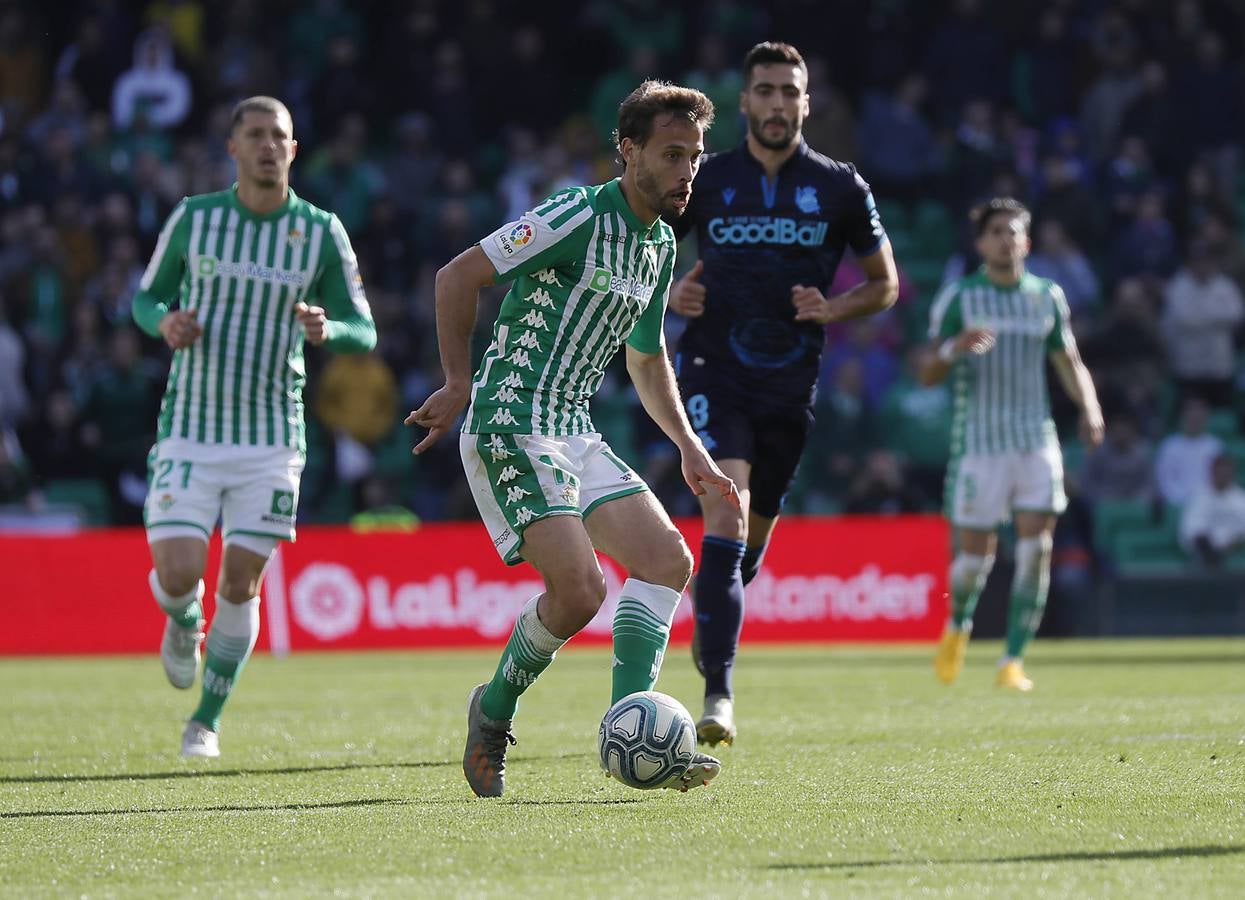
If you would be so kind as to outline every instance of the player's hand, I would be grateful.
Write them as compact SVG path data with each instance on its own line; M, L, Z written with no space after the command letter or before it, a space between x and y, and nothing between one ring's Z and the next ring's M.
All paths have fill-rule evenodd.
M717 489L723 498L733 505L736 509L740 509L740 500L736 484L719 469L698 440L697 442L683 449L681 465L684 479L694 494L698 496L706 494L708 485Z
M458 416L466 405L470 392L470 385L460 387L446 384L427 398L420 408L410 413L404 421L405 425L416 425L427 429L428 433L413 449L413 453L417 455L422 453L453 427Z
M703 260L698 260L692 268L681 278L676 282L671 292L669 305L671 310L683 316L690 318L698 317L703 314L705 306L706 290L699 280L703 271Z
M955 349L958 354L972 353L978 355L982 355L990 351L996 343L996 334L989 328L971 328L963 330L956 338Z
M172 350L178 350L189 346L200 337L203 331L202 325L197 321L197 310L190 310L181 309L171 311L164 315L159 323L158 328L166 343Z
M1079 431L1082 441L1092 448L1097 448L1103 443L1105 432L1105 426L1103 416L1100 408L1095 406L1082 412Z
M822 325L829 324L833 319L833 308L820 289L796 284L791 289L791 300L796 309L795 321L807 321Z
M303 302L295 303L294 308L297 320L304 330L306 340L310 343L317 346L323 344L327 338L328 321L323 308L316 306L309 306Z

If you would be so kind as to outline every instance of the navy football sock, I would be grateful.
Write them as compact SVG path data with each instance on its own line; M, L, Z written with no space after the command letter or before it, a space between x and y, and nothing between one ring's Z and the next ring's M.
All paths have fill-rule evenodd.
M747 587L759 572L764 555L768 544L758 547L747 547L744 553L741 564L741 574L742 584Z
M701 658L706 680L706 695L731 695L731 673L738 645L743 616L744 594L740 566L745 549L744 542L707 535L703 539L700 564L695 586L697 625Z

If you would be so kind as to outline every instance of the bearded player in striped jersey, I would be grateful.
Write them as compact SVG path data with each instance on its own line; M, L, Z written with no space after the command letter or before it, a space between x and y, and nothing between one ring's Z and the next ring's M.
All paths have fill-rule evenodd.
M963 665L974 609L994 560L997 527L1011 519L1016 531L1015 570L1011 590L1005 653L997 666L996 685L1025 692L1034 686L1021 660L1041 621L1049 584L1053 533L1058 515L1066 508L1060 445L1049 409L1045 362L1049 359L1064 388L1081 411L1083 436L1094 447L1103 441L1103 419L1093 382L1076 349L1064 293L1056 283L1026 273L1024 263L1030 248L1028 209L1012 198L995 198L972 212L983 268L944 287L931 306L930 345L919 372L923 384L933 384L952 377L953 401L952 453L946 481L946 514L954 527L956 550L950 571L952 610L934 661L935 675L946 684L955 680Z
M507 563L531 562L544 579L545 589L523 607L492 679L470 692L463 771L475 795L495 798L504 791L505 756L519 697L551 663L557 650L595 616L605 597L605 583L594 550L608 554L628 570L615 613L611 703L633 692L651 690L657 679L674 613L692 569L691 553L672 523L636 472L614 454L591 423L588 404L612 358L625 341L627 367L645 410L681 450L683 478L697 495L712 489L739 505L735 484L718 469L688 424L666 354L662 329L676 249L672 230L660 217L683 214L703 150L703 133L712 121L713 104L698 91L647 80L621 104L616 139L625 174L607 184L563 190L515 221L502 226L442 268L436 278L437 329L446 384L405 420L429 430L414 450L421 452L452 428L464 405L471 402L459 441L467 478L495 548ZM511 283L479 369L471 379L469 346L479 288L498 281ZM699 753L685 775L663 786L685 791L717 776L720 763Z
M365 352L375 346L376 333L348 237L337 217L302 200L289 188L289 169L297 150L290 111L274 97L251 97L236 106L227 147L237 166L237 183L227 191L184 198L166 221L133 303L133 317L149 335L162 337L174 353L158 424L158 438L149 458L149 488L144 514L154 569L148 574L151 591L167 618L160 654L167 677L176 688L191 688L198 671L204 621L204 575L209 537L221 519L224 550L216 587L216 611L208 633L200 702L184 730L181 753L188 757L219 757L219 714L259 636L259 591L265 567L281 540L294 540L299 483L305 452L302 388L305 380L304 341L340 352Z

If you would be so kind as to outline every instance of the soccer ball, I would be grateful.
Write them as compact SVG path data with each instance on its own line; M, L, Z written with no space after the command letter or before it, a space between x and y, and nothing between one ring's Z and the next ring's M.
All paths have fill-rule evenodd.
M605 714L598 731L598 748L602 767L611 776L629 786L640 789L659 788L683 775L692 761L696 744L695 724L687 709L674 698L660 692L646 691L629 694L616 703Z

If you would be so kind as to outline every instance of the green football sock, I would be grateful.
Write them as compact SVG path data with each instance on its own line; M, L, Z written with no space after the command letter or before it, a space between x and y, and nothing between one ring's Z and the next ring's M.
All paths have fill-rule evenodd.
M480 700L481 710L489 719L504 720L512 719L516 713L519 697L553 661L557 650L565 643L565 639L556 637L541 623L537 610L540 594L526 603L518 618L494 675Z
M1049 535L1019 539L1016 543L1016 565L1011 592L1006 643L1006 656L1018 659L1022 657L1027 646L1036 634L1042 619L1049 589L1051 539Z
M202 599L204 592L204 582L200 579L193 591L181 596L175 596L168 593L160 583L157 572L153 569L149 573L149 586L156 601L163 611L179 626L187 629L196 628L203 618Z
M252 651L259 633L259 596L241 604L232 604L217 595L216 611L207 639L200 703L191 718L219 732L221 710L234 689L242 670Z
M671 625L681 594L673 589L629 578L622 587L613 622L613 656L611 705L631 693L651 690L656 683L669 638Z
M964 630L971 627L973 616L993 563L993 557L965 554L956 554L950 570L951 616L951 624L958 630Z

